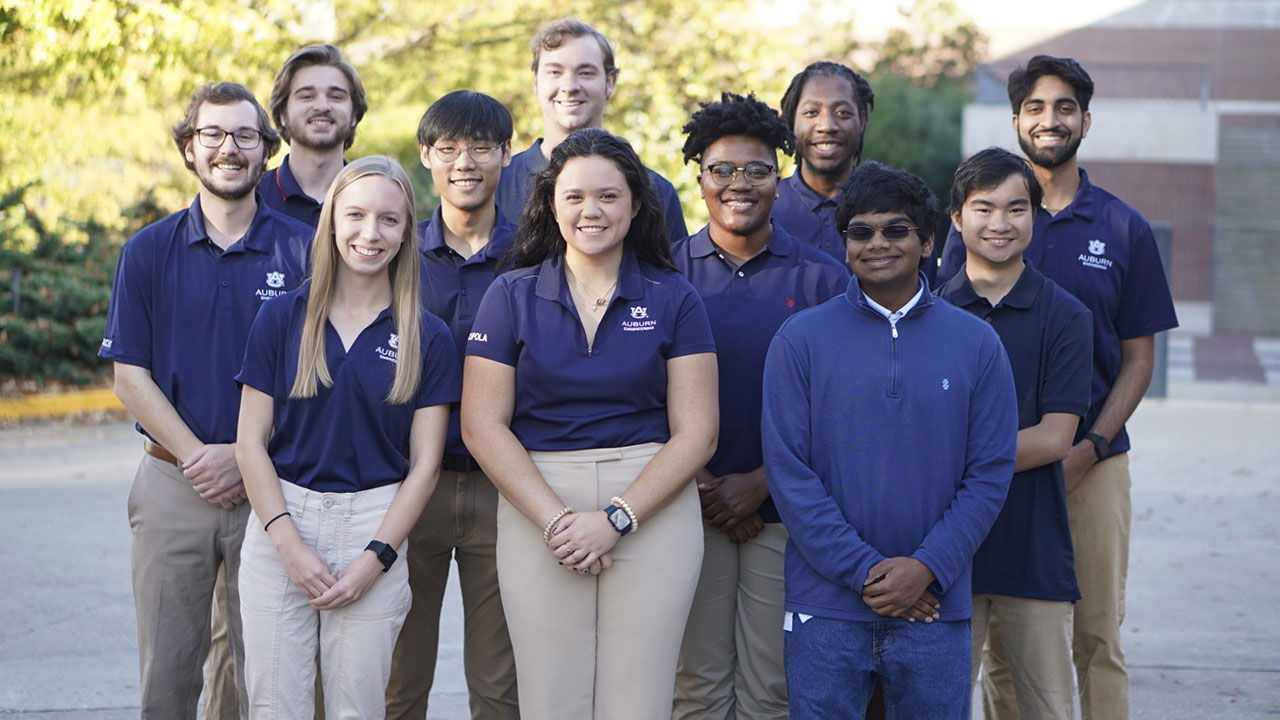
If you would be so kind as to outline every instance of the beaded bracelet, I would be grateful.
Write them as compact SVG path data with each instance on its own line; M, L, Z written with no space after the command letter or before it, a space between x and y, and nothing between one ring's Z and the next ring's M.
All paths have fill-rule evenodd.
M638 519L634 512L626 500L619 496L610 497L610 502L617 506L622 508L628 516L631 521L631 527L628 533L635 533L638 529Z
M549 522L545 525L543 534L544 546L549 546L551 534L558 522L565 516L574 512L572 507L566 506L560 510L557 514L553 516Z

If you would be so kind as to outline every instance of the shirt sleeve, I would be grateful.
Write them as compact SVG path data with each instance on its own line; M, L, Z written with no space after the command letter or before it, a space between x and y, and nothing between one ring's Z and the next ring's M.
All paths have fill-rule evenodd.
M950 504L911 557L923 562L933 573L941 592L946 593L961 575L968 570L974 554L987 535L1005 500L1015 467L1018 423L1016 396L1011 369L1005 352L994 332L988 329L981 355L982 368L969 399L969 417L964 475Z
M674 242L687 236L688 234L682 206L677 192L672 184L666 179L656 173L651 174L664 211L670 242Z
M152 264L141 247L141 241L136 237L123 247L116 271L99 356L108 360L150 369L152 358Z
M931 281L934 287L940 287L956 275L964 264L966 256L963 240L952 224L951 224L941 258L941 262L936 271L935 279Z
M516 366L520 348L517 341L512 310L512 287L508 280L501 277L490 285L481 302L468 337L466 355L482 357L511 366Z
M766 479L770 494L792 541L808 565L831 582L860 591L872 566L885 558L867 543L847 520L821 478L808 463L811 453L811 381L808 355L794 348L788 338L780 334L774 337L767 354L764 373L761 432Z
M705 305L695 290L680 277L679 282L685 286L685 292L681 300L676 319L676 325L671 344L666 355L667 359L692 354L715 352L715 343Z
M1129 222L1129 255L1122 295L1114 324L1117 335L1122 340L1146 336L1176 327L1178 323L1169 286L1150 225L1136 214Z
M424 312L421 343L423 365L415 407L420 408L459 402L461 390L461 367L451 334L447 326L436 316Z
M1040 394L1040 413L1069 413L1083 417L1089 408L1092 376L1093 342L1092 313L1072 297L1072 302L1061 304L1052 321L1050 343L1042 372Z
M282 296L266 300L255 317L246 342L245 354L240 372L234 377L237 383L251 387L273 397L288 397L290 388L275 388L277 377L287 377L290 373L278 373L278 364L284 359L283 347L288 340L288 329L282 321L285 317L289 304L294 300L290 297Z

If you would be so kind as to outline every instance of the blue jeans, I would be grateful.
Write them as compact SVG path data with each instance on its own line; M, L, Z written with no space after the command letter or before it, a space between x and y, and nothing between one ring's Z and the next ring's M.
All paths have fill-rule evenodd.
M971 632L970 621L913 623L897 620L858 622L814 617L803 623L794 615L790 631L785 633L785 663L791 717L809 720L864 717L877 675L884 691L887 719L967 720L970 715L970 652Z

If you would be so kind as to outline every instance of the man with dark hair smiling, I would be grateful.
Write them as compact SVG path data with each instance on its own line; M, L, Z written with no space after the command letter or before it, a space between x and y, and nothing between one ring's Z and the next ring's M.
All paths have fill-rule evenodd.
M1078 597L1061 461L1069 450L1081 417L1088 407L1092 354L1091 313L1076 299L1023 259L1043 191L1024 160L1001 148L987 148L962 163L955 173L951 196L951 218L967 249L965 266L936 294L991 324L1001 338L1011 362L1019 405L1017 470L998 518L974 558L973 678L977 675L989 619L999 615L1003 645L1009 649L1020 717L1026 720L1072 720L1074 699L1070 628L1074 602Z
M498 492L462 442L457 408L449 419L445 453L437 487L410 534L409 577L413 603L397 641L387 693L387 718L425 718L437 659L440 616L451 561L456 559L464 610L464 662L473 719L490 720L519 717L516 689L516 668L498 584L495 550ZM478 306L496 275L497 263L509 247L515 228L495 204L494 195L502 168L509 164L513 121L503 104L482 93L460 90L445 95L432 104L420 120L417 137L421 162L429 171L441 202L429 220L419 223L422 307L447 322L461 361Z
M793 78L781 101L781 116L796 136L795 153L797 168L793 174L780 182L772 218L791 235L831 255L842 263L846 261L844 239L835 221L836 208L840 198L840 185L851 177L861 157L864 136L875 101L874 92L865 78L845 65L827 61L811 63Z
M234 453L240 393L233 378L240 368L250 326L263 300L295 288L305 276L312 229L259 203L254 189L267 160L281 142L250 90L234 82L205 85L193 92L183 120L173 128L173 139L201 189L191 206L143 229L124 246L117 269L99 356L113 361L116 393L137 422L145 451L129 497L129 517L133 535L132 566L141 674L141 718L194 719L201 690L200 667L210 643L211 598L220 568L225 571L228 631L240 701L221 710L231 716L247 716L238 585L240 549L250 511Z
M762 432L767 486L789 533L785 566L785 664L792 717L862 717L877 676L882 680L888 717L968 718L970 691L971 559L1002 505L1014 470L1017 426L1016 402L1009 364L996 333L985 323L946 302L935 302L920 268L929 257L939 212L934 196L922 179L872 162L853 175L835 216L846 231L848 260L854 275L845 294L786 320L770 344L764 372Z
M530 147L513 157L509 166L503 170L497 193L497 205L513 219L519 217L529 196L536 174L546 167L551 151L573 132L583 128L601 128L607 102L613 95L619 70L615 63L613 47L604 35L592 27L572 17L565 17L543 25L531 40L534 80L533 89L541 110L544 132ZM658 173L648 170L666 217L669 240L673 242L687 236L687 230L680 201L672 184Z
M1118 198L1092 184L1075 156L1092 123L1088 107L1095 87L1087 72L1073 59L1039 55L1010 74L1007 86L1018 142L1044 190L1043 211L1036 218L1033 238L1024 255L1044 274L1076 297L1093 313L1093 369L1090 404L1063 465L1080 600L1074 607L1073 652L1084 720L1103 720L1129 717L1129 684L1120 635L1129 552L1130 506L1129 439L1124 426L1147 390L1154 364L1154 334L1177 326L1172 299L1150 226L1141 215ZM995 642L985 666L997 669L983 680L989 703L1002 707L1000 718L1012 717L1011 688L999 680L1007 663ZM938 273L940 283L958 273L967 251L953 228Z
M266 203L277 211L314 226L318 223L321 203L333 179L345 163L344 153L354 142L356 128L368 109L365 92L357 71L332 44L305 46L288 58L276 75L270 98L269 109L272 120L291 149L279 166L264 175L258 187Z

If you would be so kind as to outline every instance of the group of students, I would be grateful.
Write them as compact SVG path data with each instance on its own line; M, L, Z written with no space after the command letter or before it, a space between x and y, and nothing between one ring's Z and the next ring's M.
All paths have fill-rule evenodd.
M919 177L871 162L857 167L875 95L864 78L839 63L815 62L794 78L777 111L753 96L726 92L694 111L682 131L710 223L689 236L672 184L646 167L627 141L600 128L618 73L607 38L571 17L544 25L530 43L545 135L513 157L511 113L491 96L461 89L439 98L421 118L416 141L441 203L421 224L406 171L388 157L343 158L368 105L357 72L333 46L306 46L283 64L265 111L244 86L223 82L198 88L172 135L201 188L192 206L144 229L123 248L100 355L114 362L117 392L143 432L145 453L129 498L144 717L194 718L204 684L206 717L425 717L434 671L440 610L451 561L457 561L464 605L465 667L473 718L861 718L877 693L890 716L964 718L985 645L989 715L1071 718L1074 648L1086 718L1127 714L1127 691L1105 686L1096 648L1119 654L1118 635L1080 648L1077 512L1069 500L1124 449L1122 425L1137 403L1130 342L1176 324L1149 230L1136 212L1088 184L1073 155L1088 126L1092 83L1074 61L1039 56L1009 78L1015 126L1028 161L993 147L963 162L950 197L953 234L933 289L939 204ZM1118 288L1096 301L1087 288L1037 272L1076 260ZM1096 225L1056 252L1041 235L1071 218ZM1108 496L1085 509L1093 536L1116 503ZM263 171L284 137L291 151L275 170ZM781 180L778 156L795 154L798 171Z

